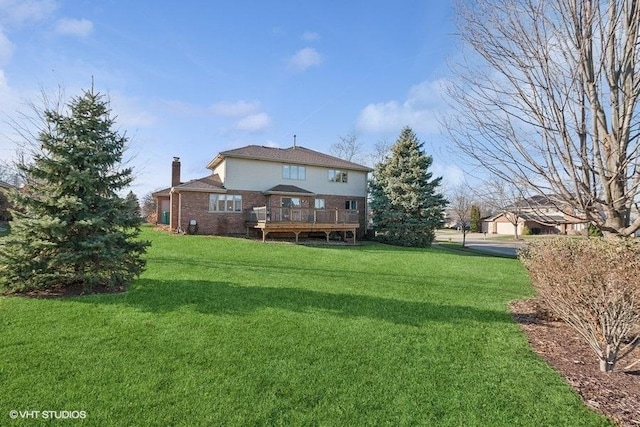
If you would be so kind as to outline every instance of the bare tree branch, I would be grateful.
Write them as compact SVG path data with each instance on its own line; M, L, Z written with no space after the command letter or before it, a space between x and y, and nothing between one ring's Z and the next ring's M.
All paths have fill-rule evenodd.
M631 213L640 195L640 126L638 102L640 95L640 6L629 0L479 0L474 2L460 2L457 7L461 39L475 55L461 55L468 62L457 63L454 70L459 79L449 87L449 99L457 114L444 121L450 137L463 152L493 175L507 182L517 182L524 193L555 196L608 234L630 235L640 228L640 218L631 221Z
M363 151L363 144L358 140L359 136L358 132L353 132L347 135L339 137L340 141L331 145L330 149L330 153L335 156L348 161L359 161Z

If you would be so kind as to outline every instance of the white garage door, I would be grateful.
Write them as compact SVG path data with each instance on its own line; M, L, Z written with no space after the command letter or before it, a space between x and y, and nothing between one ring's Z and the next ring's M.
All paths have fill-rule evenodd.
M497 234L503 234L510 235L514 234L514 225L508 222L498 222L497 225Z

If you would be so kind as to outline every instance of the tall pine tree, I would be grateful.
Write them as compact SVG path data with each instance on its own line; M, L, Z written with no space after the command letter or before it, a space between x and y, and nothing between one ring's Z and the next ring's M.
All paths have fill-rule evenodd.
M405 127L391 150L391 154L375 168L370 184L371 208L377 237L382 241L396 245L423 247L430 246L435 237L435 229L442 223L444 207L447 203L443 195L437 192L442 178L432 179L432 173L428 171L433 159L424 153L423 146L410 127Z
M34 155L32 162L20 167L27 179L24 192L13 192L14 218L10 235L0 241L0 289L6 292L76 289L91 291L118 288L126 285L143 270L145 263L142 257L149 243L138 239L141 222L139 215L131 215L132 202L117 195L133 181L132 168L120 168L127 139L114 130L114 123L104 97L92 90L70 100L67 113L51 110L44 111L45 124L38 136L39 149Z

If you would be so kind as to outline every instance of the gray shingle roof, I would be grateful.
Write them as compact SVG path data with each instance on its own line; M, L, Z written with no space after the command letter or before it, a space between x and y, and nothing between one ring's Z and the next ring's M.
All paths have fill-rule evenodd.
M152 197L156 197L165 196L167 197L171 195L170 194L171 187L169 187L153 192L152 193Z
M206 177L189 181L181 184L174 187L177 192L187 191L208 192L226 192L226 189L223 185L218 175L217 174Z
M517 216L526 221L530 221L537 222L541 224L558 224L571 222L561 215L548 215L528 213L522 213Z
M276 185L270 189L265 192L265 194L286 194L313 195L314 193L310 191L301 188L293 185Z
M250 145L240 148L221 152L208 164L207 168L214 168L226 158L240 158L269 161L281 163L293 163L297 164L339 168L350 170L369 172L373 170L371 168L299 146L286 148L277 148L254 145Z

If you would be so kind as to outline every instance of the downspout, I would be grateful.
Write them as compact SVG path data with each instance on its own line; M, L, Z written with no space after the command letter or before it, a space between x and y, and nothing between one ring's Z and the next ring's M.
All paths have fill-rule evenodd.
M181 205L181 194L182 193L178 192L178 221L177 232L180 233L182 232L181 223L182 206Z
M368 176L369 172L365 172L365 180L364 185L365 183L364 196L365 205L364 208L364 231L363 235L365 239L367 238L368 234L368 227L369 223L368 219L369 215L369 205L368 182ZM354 239L355 237L355 232L354 234Z

